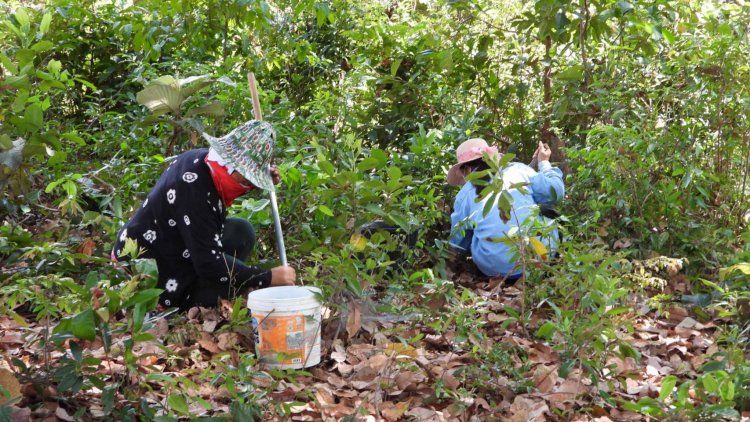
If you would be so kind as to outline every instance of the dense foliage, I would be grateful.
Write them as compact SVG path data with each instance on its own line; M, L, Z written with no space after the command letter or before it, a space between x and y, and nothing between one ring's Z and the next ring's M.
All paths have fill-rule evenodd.
M0 4L0 268L0 310L21 324L42 323L38 345L65 353L60 361L8 362L21 377L40 386L55 384L60 395L70 398L97 389L105 413L115 417L188 415L199 398L180 393L188 378L143 375L134 349L140 343L158 343L144 318L158 296L148 262L127 274L106 265L116 230L140 204L172 154L204 145L197 131L220 135L252 116L245 74L252 70L259 80L264 118L276 126L283 183L280 202L288 253L303 282L321 287L332 305L332 315L352 328L352 316L371 305L380 312L424 316L433 334L456 333L455 346L471 351L479 362L469 369L488 377L508 377L517 391L533 390L511 358L526 353L499 342L488 348L483 325L485 298L458 284L444 264L453 191L444 182L456 144L478 135L527 161L540 139L553 145L553 158L566 172L567 197L562 204L567 236L560 262L550 266L535 249L519 245L521 260L529 271L520 309L507 309L507 326L519 325L528 336L546 341L561 357L560 378L576 367L594 386L602 384L612 357L644 359L622 336L633 329L627 314L663 315L674 301L697 301L695 319L717 322L722 349L694 374L667 377L653 397L616 397L602 387L591 393L585 406L565 411L591 413L593 408L618 407L657 417L712 415L734 417L750 409L750 367L745 363L748 343L747 230L750 112L748 31L750 7L741 2L670 0L541 0L531 1L451 0L402 2L202 0L83 1L51 0ZM243 386L250 363L243 361L223 374L234 402L230 414L239 419L289 411L262 405L263 393ZM254 222L262 240L253 260L270 266L275 255L269 201L259 194L237 203L231 211ZM361 239L356 228L379 218L418 235L417 247L395 263L388 254L401 246L387 235ZM435 402L460 402L464 397L498 398L469 375L460 388L438 385ZM101 363L87 349L96 338L108 353L122 354L126 375L106 377L93 370ZM142 107L163 86L171 88L169 107ZM165 384L168 400L159 404L144 397L157 381ZM233 325L247 316L236 303ZM113 334L129 334L124 343L112 342ZM35 373L32 366L45 364L45 371ZM69 405L84 415L88 407Z

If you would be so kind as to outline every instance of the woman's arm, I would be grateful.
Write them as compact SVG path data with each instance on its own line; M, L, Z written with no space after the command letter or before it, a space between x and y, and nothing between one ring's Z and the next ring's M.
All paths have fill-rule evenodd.
M558 168L554 167L547 160L539 161L539 171L536 175L532 176L530 181L534 200L537 204L554 204L564 197L565 192L562 172Z

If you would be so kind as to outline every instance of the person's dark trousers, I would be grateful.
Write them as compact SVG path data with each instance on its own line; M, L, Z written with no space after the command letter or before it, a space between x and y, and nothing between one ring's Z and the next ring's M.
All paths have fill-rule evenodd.
M249 256L256 243L256 235L252 224L245 220L237 218L228 218L225 222L223 233L222 242L226 254L244 262Z
M224 255L226 260L227 265L230 270L237 265L237 262L244 262L249 256L256 244L256 236L254 228L248 221L237 218L227 218L224 225L222 244L225 251ZM236 296L239 292L228 283L224 284L218 284L214 281L197 280L196 284L191 290L183 308L187 309L194 306L215 306L220 298L231 298Z
M464 229L464 237L460 243L461 244L455 245L451 244L450 247L452 251L464 257L471 256L471 248L473 239L474 229Z
M450 247L451 250L458 255L459 259L462 260L471 256L471 249L474 232L474 230L466 229L465 231L465 235L460 244L456 245L451 244ZM522 274L516 274L518 275L509 276L504 279L504 285L512 285L516 283L522 276ZM476 270L481 273L478 268Z

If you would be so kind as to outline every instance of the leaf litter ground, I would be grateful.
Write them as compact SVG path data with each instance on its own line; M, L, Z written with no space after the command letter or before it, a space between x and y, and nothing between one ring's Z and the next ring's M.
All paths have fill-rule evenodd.
M522 291L515 287L498 287L490 281L476 281L469 272L451 275L457 284L468 286L485 300L483 337L458 341L455 329L438 333L431 327L429 315L413 322L362 317L364 307L354 301L346 318L324 321L322 363L295 377L283 377L254 365L246 382L260 393L259 405L268 408L280 403L289 403L286 416L266 415L268 420L331 421L358 414L357 420L388 421L410 420L431 421L473 421L496 420L523 421L562 420L596 421L648 419L640 414L626 411L601 399L601 391L616 400L634 402L644 397L658 397L663 379L671 374L681 380L694 378L699 370L718 350L715 323L699 323L685 307L675 306L665 312L628 313L620 316L624 328L617 335L637 351L634 357L608 356L597 385L581 365L563 368L567 364L554 348L514 321L509 324L508 309L521 309ZM193 308L183 315L167 320L158 320L151 331L167 348L151 343L139 343L134 351L140 358L141 374L163 374L190 381L185 394L203 399L203 405L193 401L188 410L195 416L225 416L229 414L232 397L222 385L210 382L204 374L216 370L216 359L233 367L241 364L242 354L253 352L254 341L251 327L231 324L232 305L226 301L219 309ZM70 421L79 407L87 407L87 420L105 419L100 390L94 389L64 398L51 382L45 385L45 352L39 341L47 326L30 321L25 328L11 318L0 316L0 347L5 351L0 370L0 383L20 398L12 406L12 420ZM508 346L507 376L494 374L484 385L478 385L473 375L485 368L477 350L488 350L499 343ZM126 373L122 356L107 355L100 342L86 342L84 348L103 361L95 371L111 379ZM173 387L152 380L141 394L154 403L165 403ZM21 361L32 370L23 375L10 371L12 358ZM539 307L533 311L532 321L543 321L548 310ZM47 354L52 367L63 355L60 351ZM432 304L436 312L452 312L439 301ZM403 342L404 337L418 339L410 343Z

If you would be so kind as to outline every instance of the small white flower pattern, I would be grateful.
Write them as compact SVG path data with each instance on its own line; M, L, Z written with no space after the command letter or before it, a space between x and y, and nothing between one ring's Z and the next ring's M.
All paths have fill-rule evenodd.
M190 224L190 220L188 216L186 215L184 215L183 219L185 223L185 224L189 226Z
M188 249L185 249L182 254L183 258L190 258L190 254Z
M157 236L155 231L153 230L147 230L143 235L144 239L150 243L152 243L156 240Z
M178 287L178 283L176 279L169 279L167 282L165 287L166 291L171 292L175 292Z
M199 160L197 157L193 162L195 164L196 162L197 164Z
M196 173L190 172L185 172L182 176L183 181L187 182L188 183L192 183L196 180L198 179L198 175Z
M164 302L165 305L167 306L171 306L171 301L169 299L165 299Z
M214 235L214 240L217 244L219 247L223 247L219 233Z
M219 211L219 212L223 212L222 206L222 202L220 199L217 203L217 204Z
M147 206L148 202L148 198L147 197L142 206L142 208L145 208Z
M167 193L167 200L169 204L174 204L176 197L176 190L174 189L169 189Z
M121 242L125 242L127 238L127 228L125 228L121 233L119 239Z
M173 227L176 226L177 223L176 222L174 219L169 219L168 222L169 226Z
M224 276L220 278L221 283L222 282L226 282L228 281L228 277L226 276Z

